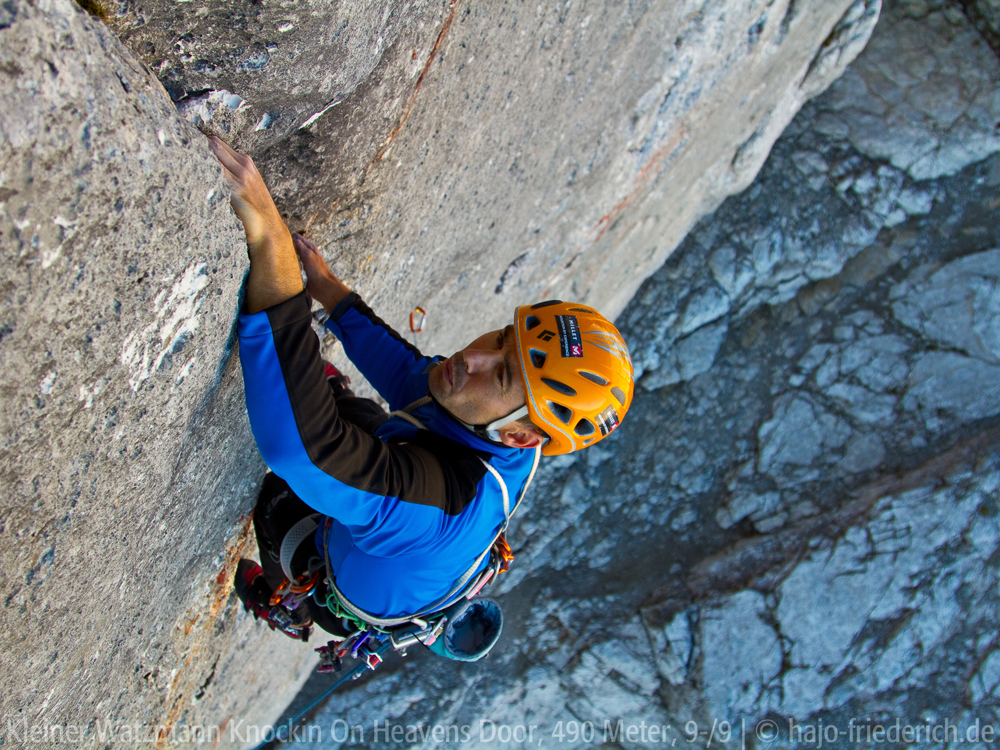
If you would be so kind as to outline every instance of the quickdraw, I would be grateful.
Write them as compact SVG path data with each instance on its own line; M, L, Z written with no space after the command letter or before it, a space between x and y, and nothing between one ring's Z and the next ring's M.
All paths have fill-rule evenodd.
M511 563L514 559L514 555L506 539L504 534L501 534L494 543L494 552L500 560L500 566L497 574L508 572Z
M291 638L307 642L310 635L312 622L311 618L302 619L298 612L289 610L279 605L272 607L258 616L266 622L271 630L278 630Z
M300 720L329 697L336 689L347 682L359 679L366 671L373 670L383 661L385 653L391 648L391 644L387 641L364 644L360 652L361 662L345 674L286 724L290 727L297 724ZM261 750L271 743L270 739L257 746L254 750Z
M321 602L334 616L345 620L358 631L361 632L371 629L377 632L388 632L383 629L373 625L358 617L342 606L340 601L334 588L328 585L327 590L327 596L325 601Z

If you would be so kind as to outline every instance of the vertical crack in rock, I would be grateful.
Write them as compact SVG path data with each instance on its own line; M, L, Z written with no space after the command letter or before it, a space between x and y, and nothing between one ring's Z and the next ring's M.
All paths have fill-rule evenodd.
M396 136L402 129L409 118L423 82L440 51L441 47L451 28L457 8L462 0L449 0L448 14L442 23L438 34L414 87L407 100L398 124L382 143L373 161L378 162L386 157Z
M842 60L853 60L865 46L879 17L882 4L882 0L856 0L836 24L808 66L803 82L803 89L808 92L818 83L820 91L824 86L829 70L841 64Z
M516 258L512 261L504 272L494 290L495 295L503 292L506 284L516 275L517 271L524 263L528 257L531 251L527 251Z

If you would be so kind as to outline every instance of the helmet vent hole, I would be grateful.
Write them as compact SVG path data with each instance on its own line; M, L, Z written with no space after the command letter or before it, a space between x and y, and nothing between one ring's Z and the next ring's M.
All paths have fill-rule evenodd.
M593 435L596 429L593 423L586 419L580 419L574 430L576 434L582 437Z
M578 312L591 314L595 312L595 311L585 308L569 308L569 312Z
M529 308L533 310L553 305L562 304L562 300L549 300L534 304Z
M547 356L545 352L533 348L529 350L531 363L536 368L542 368L546 360Z
M551 389L566 396L573 397L577 396L577 391L565 384L559 381L547 378L541 378L542 382Z
M619 402L623 407L626 403L626 398L625 394L621 389L617 387L612 387L611 391L614 396Z
M541 324L540 320L537 316L529 315L525 320L525 330L529 331Z
M569 424L572 417L572 411L567 407L552 401L548 401L547 404L549 408L556 417L565 424Z
M602 377L594 373L586 371L579 371L580 375L590 381L600 386L607 386L609 381Z

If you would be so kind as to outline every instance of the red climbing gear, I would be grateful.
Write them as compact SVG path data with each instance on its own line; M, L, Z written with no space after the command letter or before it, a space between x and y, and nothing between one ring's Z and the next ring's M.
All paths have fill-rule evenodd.
M419 333L423 331L423 327L426 320L427 314L425 310L418 306L410 313L409 322L410 320L410 330L414 333Z

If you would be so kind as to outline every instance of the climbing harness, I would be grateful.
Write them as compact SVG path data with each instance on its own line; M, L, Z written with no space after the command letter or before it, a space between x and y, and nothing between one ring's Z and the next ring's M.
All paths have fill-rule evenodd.
M317 513L303 518L289 529L282 541L279 554L279 561L285 577L283 582L273 593L269 602L272 607L280 607L290 612L297 610L312 594L321 577L322 560L315 556L309 560L306 571L299 576L295 576L292 571L292 561L302 542L315 535L321 515Z
M328 549L324 543L323 560L311 558L306 572L297 577L293 575L291 563L301 543L315 534L321 517L319 513L302 519L287 532L281 544L280 561L286 580L272 597L292 612L311 596L329 609L333 615L350 624L352 630L344 639L332 640L316 650L320 656L319 673L338 673L343 671L348 657L359 662L288 723L294 725L343 684L361 677L366 671L377 669L391 649L405 657L410 646L422 645L441 656L457 661L475 661L485 657L499 638L502 627L502 612L497 602L479 595L485 586L507 571L514 556L504 535L511 518L525 496L537 470L542 449L537 447L529 474L513 507L506 483L498 470L480 457L483 467L498 483L503 500L504 520L488 546L456 581L446 594L431 604L412 614L395 617L378 617L353 604L338 588ZM392 414L423 430L428 428L410 413L432 400L427 396ZM333 519L326 518L322 537L327 540ZM325 602L318 588L321 577L326 586ZM479 570L486 559L486 566Z
M380 618L352 604L337 587L328 548L324 550L326 567L328 595L326 606L337 616L345 618L360 629L371 628L379 632L387 632L393 628L409 624L418 624L429 637L432 630L426 618L445 614L444 609L449 603L463 599L471 599L492 578L507 570L513 557L508 544L503 536L513 514L526 494L537 468L541 452L540 448L536 448L532 468L526 480L515 507L511 508L508 487L500 474L487 460L479 459L488 473L492 475L499 485L503 500L504 520L491 542L446 594L430 605L413 614L390 618ZM406 420L423 431L428 428L411 413L431 400L427 396L392 414ZM477 578L472 578L489 554L491 560ZM327 518L324 539L328 536L332 520Z

